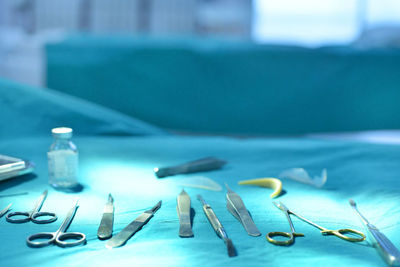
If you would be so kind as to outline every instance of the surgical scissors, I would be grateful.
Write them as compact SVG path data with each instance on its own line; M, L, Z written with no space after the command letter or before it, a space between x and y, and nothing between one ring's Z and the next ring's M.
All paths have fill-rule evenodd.
M293 224L291 220L290 215L291 214L321 230L322 235L334 235L344 240L352 242L360 242L365 240L365 236L362 232L352 229L348 229L330 230L318 225L291 211L281 202L278 203L274 202L273 203L275 206L284 212L288 220L292 232L269 232L266 236L267 240L271 243L278 245L291 245L294 241L294 236L305 236L301 233L296 233ZM289 238L286 240L277 240L272 237L279 236ZM353 234L360 237L349 237L344 234Z
M37 200L33 209L29 212L12 212L7 214L6 216L6 220L11 223L22 223L26 222L31 221L38 224L44 224L53 222L57 220L57 217L55 213L47 212L40 212L40 210L47 196L49 190L45 190ZM42 216L51 217L47 219L37 219L40 217L44 217ZM14 217L19 216L24 217L22 218L11 218Z
M67 215L65 219L59 229L55 232L45 232L34 234L28 237L26 241L28 246L33 247L42 247L47 246L54 243L55 244L62 247L69 247L76 246L82 244L86 242L86 238L85 234L79 232L75 232L67 233L65 232L69 226L73 219L78 207L78 200L76 200L73 206ZM66 240L70 240L72 239L77 241L64 241ZM38 239L42 240L44 241L33 241Z

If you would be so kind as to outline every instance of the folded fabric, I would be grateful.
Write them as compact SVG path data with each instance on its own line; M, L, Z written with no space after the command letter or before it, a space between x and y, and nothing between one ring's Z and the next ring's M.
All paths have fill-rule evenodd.
M52 128L60 126L67 126L73 128L76 133L80 135L138 135L165 134L166 132L156 127L107 108L102 107L84 100L48 89L41 89L15 83L0 79L0 105L1 109L0 118L2 125L0 129L0 138L11 137L49 135Z

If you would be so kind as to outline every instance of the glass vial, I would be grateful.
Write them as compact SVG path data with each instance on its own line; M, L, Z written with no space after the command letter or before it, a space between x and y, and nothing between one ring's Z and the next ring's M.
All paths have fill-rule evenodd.
M54 141L50 148L49 152L47 154L48 158L48 162L49 180L50 185L57 189L70 189L76 187L78 184L77 178L78 172L78 151L76 145L71 141L73 130L70 128L62 127L52 129L52 134L54 138Z

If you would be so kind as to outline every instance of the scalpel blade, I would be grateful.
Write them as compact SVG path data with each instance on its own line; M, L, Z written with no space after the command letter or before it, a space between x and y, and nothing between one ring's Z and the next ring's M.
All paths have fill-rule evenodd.
M110 238L112 235L113 228L114 214L113 198L111 194L110 193L108 197L108 201L104 207L104 211L99 228L97 234L98 238L103 240L106 239Z
M191 220L191 216L190 212L191 206L191 201L189 196L182 188L182 192L178 195L177 200L177 211L180 225L179 234L180 237L192 237L194 236L192 231Z
M152 209L148 210L143 213L133 221L120 232L109 240L106 245L107 248L111 248L118 247L123 245L144 225L152 218L154 214L161 206L162 201L159 201Z

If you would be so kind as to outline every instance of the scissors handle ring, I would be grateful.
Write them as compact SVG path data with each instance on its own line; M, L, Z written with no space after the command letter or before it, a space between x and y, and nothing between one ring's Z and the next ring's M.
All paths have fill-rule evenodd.
M7 222L14 223L22 223L30 221L31 219L30 213L26 212L11 212L6 215L6 218ZM26 218L21 218L17 219L13 218L11 218L15 216L23 216Z
M57 220L57 217L55 213L47 212L36 212L32 214L31 218L32 222L39 224L44 224L51 223ZM42 217L44 216L48 216L51 218L47 219L39 219L37 218Z
M267 232L266 239L271 243L277 245L286 246L291 245L294 241L294 236L292 233L284 232L269 232L268 234ZM286 240L277 240L272 237L279 236L290 238Z
M33 234L27 238L26 242L28 246L38 248L47 246L51 244L55 241L56 237L55 238L55 233L49 232L43 232L41 233ZM33 241L37 239L46 239L48 240L37 241Z
M63 233L59 234L56 238L56 242L59 246L64 247L70 247L75 246L86 243L86 235L82 233L78 232L69 232L67 233ZM73 239L77 241L64 241L66 240L70 240Z
M327 235L332 234L344 240L352 242L360 242L365 240L366 236L362 232L352 229L341 229L337 230L325 230L320 232L324 235ZM346 234L353 234L358 236L360 237L351 237L344 235Z

